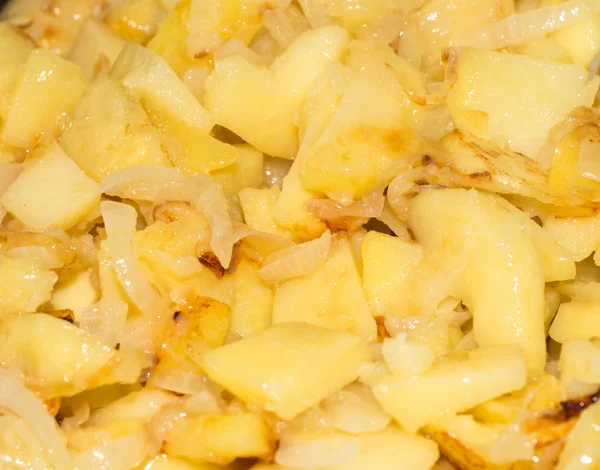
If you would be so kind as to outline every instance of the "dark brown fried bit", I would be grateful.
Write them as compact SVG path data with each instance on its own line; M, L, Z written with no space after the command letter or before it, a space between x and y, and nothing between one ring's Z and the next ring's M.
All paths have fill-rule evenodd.
M222 279L225 273L225 268L223 267L215 254L211 252L207 252L202 254L199 258L200 263L212 271L218 279Z

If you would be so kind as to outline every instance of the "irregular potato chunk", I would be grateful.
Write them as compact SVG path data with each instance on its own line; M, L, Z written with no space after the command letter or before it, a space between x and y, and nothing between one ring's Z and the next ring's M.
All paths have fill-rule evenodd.
M456 69L457 79L448 96L447 101L458 128L516 151L535 159L553 127L561 122L575 107L592 105L600 82L598 76L587 82L587 71L581 66L565 64L518 55L466 48L458 50ZM562 96L559 101L555 96ZM530 113L533 108L537 113Z
M5 367L16 366L24 373L30 386L43 392L53 392L52 396L87 388L89 381L116 355L114 351L84 331L65 321L46 314L26 314L4 321L0 326L0 361Z
M84 219L89 213L98 208L100 200L100 191L98 186L92 179L85 175L77 165L66 155L58 144L54 143L39 156L29 159L23 171L0 198L0 203L10 212L23 223L35 227L48 227L54 225L67 230Z
M53 287L59 277L53 272L48 270L33 258L9 258L3 255L0 259L0 317L19 313L34 312L42 304L50 299Z
M544 229L549 232L558 243L567 250L573 260L577 262L582 261L594 252L600 245L600 217L559 218L554 217L545 221L544 225Z
M600 45L600 17L596 15L591 21L585 21L562 28L551 35L552 39L568 51L574 63L582 66L588 68Z
M268 427L262 418L249 412L235 415L221 415L191 416L180 419L169 432L166 439L165 450L167 454L176 457L181 457L198 463L207 462L222 464L227 464L232 462L237 458L263 457L272 452L273 438Z
M275 213L275 209L280 197L281 191L277 185L274 185L270 188L255 189L253 188L244 188L239 193L240 202L243 211L246 224L252 229L283 236L291 237L291 233L277 224Z
M450 414L468 410L478 404L499 396L522 388L526 384L527 368L522 353L517 349L506 347L491 347L471 350L452 354L439 359L427 373L415 378L409 378L391 375L380 379L373 388L374 394L386 412L390 413L408 432L415 432L426 424L430 424Z
M273 301L273 291L265 284L257 273L258 266L250 261L242 260L233 274L234 292L234 296L231 311L230 334L244 338L262 332L272 324Z
M212 172L211 174L217 183L221 185L225 194L230 197L237 198L241 190L246 189L262 188L264 171L263 165L264 155L259 151L247 144L240 144L234 146L237 151L237 157L234 163L225 168Z
M440 276L438 257L446 257L454 266L454 279L440 281L450 283L448 294L463 300L473 313L473 330L477 344L483 346L514 344L521 346L525 352L529 367L542 371L546 358L544 319L544 309L545 305L543 260L533 240L522 224L529 219L518 211L509 210L480 193L461 190L424 191L413 199L409 212L409 224L419 242L423 244L426 253L431 250L424 262L432 263L419 270L426 290L420 295L428 296L431 280Z
M150 114L155 113L176 125L187 126L192 129L209 132L213 126L212 118L208 113L198 102L192 93L181 81L175 73L163 59L150 50L135 44L128 44L123 50L115 62L110 76L139 95Z
M22 148L31 147L44 132L54 136L60 129L62 118L73 110L88 85L88 81L82 69L51 52L41 49L35 49L30 54L20 70L16 85L11 97L3 128L0 136L5 143Z
M293 159L298 149L298 132L294 120L299 106L313 81L325 70L328 65L338 60L349 40L349 35L340 27L331 26L304 33L273 63L270 69L254 65L241 56L235 56L217 62L214 71L206 82L205 104L214 115L217 123L231 130L264 153L274 156Z
M3 53L0 57L0 120L4 121L8 108L9 102L8 97L17 79L19 67L26 59L35 46L35 43L27 36L22 33L17 27L13 26L6 22L0 23L0 42L3 46Z
M76 319L80 319L83 310L97 301L98 297L98 293L92 279L92 270L80 272L65 282L59 283L52 294L51 301L52 307L56 310L61 310L66 309L71 310L74 314Z
M90 177L99 182L115 171L133 166L145 165L172 166L162 146L162 136L150 123L149 119L139 101L128 93L124 87L114 80L106 76L101 76L92 83L75 109L70 127L62 135L59 142L65 151Z
M404 241L398 238L375 232L368 232L365 236L361 245L361 253L363 265L363 279L365 291L371 309L375 315L396 315L411 314L406 311L409 304L408 300L413 292L413 287L410 279L422 258L422 247L417 244Z
M334 241L328 259L323 266L306 276L286 281L276 286L273 309L273 323L304 322L335 330L344 331L363 336L367 341L374 341L377 335L376 325L363 292L360 278L349 243L344 237Z
M573 301L561 304L550 328L549 334L551 338L560 343L578 339L582 340L600 336L600 306L597 302L585 301Z
M583 411L573 429L566 438L566 443L557 466L556 470L585 470L592 464L600 460L600 446L598 445L600 441L600 403L594 403Z
M600 384L600 345L597 337L590 340L573 340L565 342L562 346L559 361L559 369L561 373L561 381L566 387L571 379L590 384Z
M266 409L273 412L283 419L291 419L356 378L360 364L371 359L371 352L363 339L345 332L336 332L312 325L299 323L286 323L273 326L261 333L206 353L200 364L210 378L247 402L260 404Z

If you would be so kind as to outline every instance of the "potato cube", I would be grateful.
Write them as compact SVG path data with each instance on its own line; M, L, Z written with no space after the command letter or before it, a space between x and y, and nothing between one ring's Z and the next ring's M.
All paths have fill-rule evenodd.
M159 131L152 126L146 113L137 99L131 95L121 84L106 76L101 76L95 80L85 93L74 111L71 124L61 136L60 143L65 152L77 163L88 176L99 182L115 171L133 166L142 165L172 166L162 146L162 137Z
M273 440L268 427L261 417L250 413L243 413L234 415L191 416L181 419L167 435L165 449L167 454L200 463L207 461L224 465L232 462L237 458L266 457L273 449Z
M263 332L206 353L200 364L210 378L249 403L256 403L273 412L283 419L289 420L357 378L360 365L371 358L371 351L363 339L348 333L333 331L303 323L286 323L273 326Z
M84 309L96 302L98 298L98 293L92 279L92 270L80 272L66 280L66 282L60 282L52 294L51 301L52 307L56 310L68 309L74 313L76 319L79 320Z
M352 462L344 464L328 470L364 470L368 469L387 470L396 470L401 468L405 470L430 470L439 457L439 452L436 444L430 440L420 436L409 435L395 426L390 426L381 432L362 434L360 438L361 449L356 459Z
M242 260L233 274L234 291L231 309L230 335L244 338L261 332L271 326L273 306L273 291L262 280L257 273L258 266L247 260Z
M544 229L549 232L558 243L567 250L567 252L574 261L578 262L583 260L592 254L600 245L600 217L594 217L564 218L550 218L544 222Z
M592 106L600 81L597 76L588 81L586 69L578 65L564 64L518 55L466 48L458 50L457 79L448 96L447 100L457 127L464 130L535 159L548 137L549 131L563 120L574 109L580 106ZM538 111L531 113L532 108Z
M373 388L374 393L385 411L391 414L408 432L415 432L425 425L430 424L450 414L465 411L488 400L519 389L525 386L527 378L527 369L522 352L515 348L505 347L493 347L470 350L452 354L439 359L428 372L418 377L410 378L392 375L380 379Z
M192 93L181 81L176 74L163 59L150 50L139 45L130 43L123 50L115 62L110 76L133 91L141 98L150 114L155 113L170 121L175 125L187 126L194 129L209 132L213 126L212 118L208 113L199 103Z
M423 255L421 246L415 243L408 242L395 237L372 231L366 234L361 245L361 254L363 265L363 279L365 291L371 309L375 315L404 315L411 313L406 311L410 304L408 301L413 293L413 285L414 273Z
M4 121L8 109L10 93L17 79L19 67L26 59L31 51L35 48L35 43L17 27L9 24L7 21L0 24L0 42L3 48L3 53L0 57L0 121Z
M349 242L344 238L338 238L334 243L326 263L307 276L291 279L276 286L273 310L273 323L304 322L335 330L344 331L363 336L367 341L374 341L377 336L376 324L364 294L360 277Z
M0 326L0 337L4 338L0 345L0 361L7 366L15 366L21 370L33 387L43 392L51 392L53 396L61 395L79 387L87 388L87 383L117 353L86 332L65 321L46 314L26 314L3 322Z
M245 188L262 188L264 171L263 166L264 155L253 147L247 144L239 144L234 146L237 151L237 157L234 163L223 169L214 171L211 174L217 183L221 185L225 194L231 197L238 197L238 193Z
M600 306L597 302L583 301L573 301L561 304L549 330L549 334L551 338L560 343L565 343L572 340L586 340L595 337L600 337Z
M575 380L586 383L595 384L600 384L600 344L599 339L595 338L590 340L574 340L566 342L562 346L559 361L559 369L561 372L561 381L568 386L568 381Z
M279 186L273 185L270 189L264 188L259 189L251 188L244 188L239 193L240 202L244 215L245 223L254 230L260 231L291 238L292 234L287 230L277 224L275 213L275 209L281 193Z
M600 45L600 17L595 14L591 21L585 21L574 24L558 30L551 34L552 39L566 49L569 53L574 63L582 66L588 68L592 59L596 54Z
M11 213L24 224L35 227L48 227L54 225L64 229L69 229L82 220L91 212L98 207L100 200L100 191L98 185L81 170L63 151L58 144L54 143L42 155L28 160L23 171L0 198L0 203Z
M298 149L298 133L295 121L297 111L306 93L316 77L323 73L329 64L339 60L349 40L348 32L337 26L328 26L306 32L297 39L272 65L270 69L252 64L246 59L240 56L233 56L217 62L214 71L209 77L206 83L205 104L214 115L217 123L231 130L264 153L274 156L293 159Z
M600 437L600 403L596 402L582 412L575 426L566 438L566 442L555 470L585 470L590 468L590 465L600 460L600 447L598 444Z
M42 304L50 299L53 287L58 278L55 273L44 268L33 258L9 258L3 255L0 259L0 317L19 313L34 312Z
M43 133L55 134L60 130L61 122L65 114L69 114L74 108L88 85L88 80L83 70L74 64L63 59L51 52L41 49L35 49L30 54L20 70L16 86L10 100L5 122L0 136L5 143L22 148L30 148Z

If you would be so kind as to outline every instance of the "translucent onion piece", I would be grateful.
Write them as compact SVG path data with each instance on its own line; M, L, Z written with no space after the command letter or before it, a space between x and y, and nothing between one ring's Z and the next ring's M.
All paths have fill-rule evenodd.
M233 56L241 56L247 59L248 61L257 65L268 65L269 61L267 57L262 56L255 51L251 49L238 39L231 39L226 42L215 49L213 56L214 56L214 61L217 62Z
M600 12L600 2L596 0L571 0L566 2L529 11L511 16L495 23L471 30L455 36L452 40L452 45L456 47L467 46L488 49L500 49L512 45L520 44L528 39L544 35L576 23L591 19L594 14Z
M217 30L218 31L221 20L220 15L221 5L220 1L210 0L191 0L189 19L187 25L188 34L186 40L187 55L192 58L196 56L210 52L213 48L221 43Z
M291 246L278 251L272 254L267 257L263 266L258 272L259 276L267 283L278 283L293 278L310 274L324 264L328 256L331 245L331 233L328 229L320 238L297 245Z
M72 470L71 458L67 450L65 441L56 426L54 419L49 415L44 406L33 393L15 378L4 374L0 374L0 407L10 411L18 416L39 436L42 446L52 463L55 470Z
M294 243L291 239L281 235L264 232L252 229L243 223L234 221L233 242L234 244L242 240L244 240L253 248L263 254L269 254L287 247L288 247Z
M600 143L598 142L583 141L580 145L579 159L577 165L578 172L584 177L600 182Z
M145 278L141 270L134 244L134 235L136 230L137 214L134 208L125 204L105 200L101 205L101 210L105 225L107 236L105 243L110 255L113 267L122 286L129 297L142 313L151 318L159 319L164 316L166 308L165 300L157 293Z
M101 184L101 191L107 194L135 200L148 200L157 203L168 201L188 201L207 218L211 229L211 239L210 246L224 268L228 268L231 260L233 245L233 229L227 200L218 184L208 175L198 175L192 180L173 168L150 166L139 166L125 169L111 175Z
M408 226L406 222L400 219L394 212L391 208L387 201L381 214L377 219L384 224L397 236L401 239L405 241L412 241L412 238L408 230Z
M81 318L77 319L79 326L112 347L121 342L125 329L127 314L127 305L121 301L113 302L105 300L101 301L86 308L82 313Z
M377 190L368 194L359 200L347 206L343 206L335 201L328 199L314 199L308 202L308 210L317 217L323 220L331 220L344 217L380 217L383 211L385 203L385 198L382 190Z

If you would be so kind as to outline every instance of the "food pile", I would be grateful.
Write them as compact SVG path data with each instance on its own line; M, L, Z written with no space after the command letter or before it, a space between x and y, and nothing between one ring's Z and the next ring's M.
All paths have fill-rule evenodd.
M600 163L600 2L589 0L11 0L0 13L0 468L36 470L587 470L600 467Z

